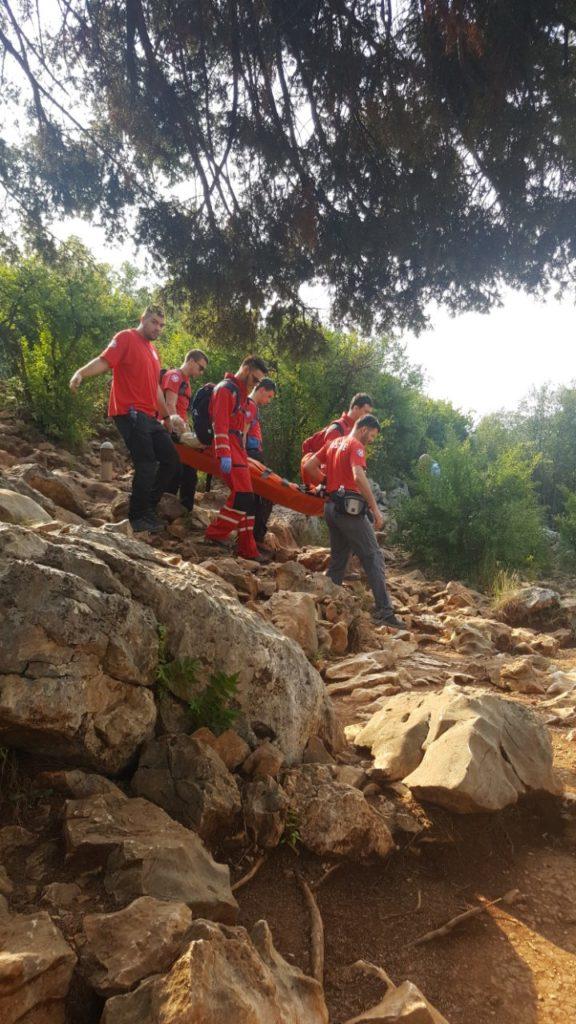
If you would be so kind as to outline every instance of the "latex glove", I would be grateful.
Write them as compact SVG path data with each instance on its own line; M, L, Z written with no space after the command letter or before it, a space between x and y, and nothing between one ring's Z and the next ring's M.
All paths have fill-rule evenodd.
M185 423L181 417L177 414L170 415L170 425L171 431L178 435L182 434L186 431L187 427Z
M220 458L220 468L223 474L227 475L231 473L232 465L232 461L231 457L228 456Z
M259 440L255 437L248 436L246 440L246 451L257 451L259 448Z

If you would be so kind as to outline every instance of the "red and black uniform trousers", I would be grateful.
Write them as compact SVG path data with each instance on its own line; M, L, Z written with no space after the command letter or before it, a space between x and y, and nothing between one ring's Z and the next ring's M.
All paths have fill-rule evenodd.
M225 540L232 532L237 531L238 540L237 545L238 554L247 559L260 557L254 536L255 516L256 505L243 437L240 431L230 430L228 434L229 447L232 464L231 472L222 477L230 489L230 495L216 518L207 529L205 536L210 540ZM216 445L219 437L215 437Z

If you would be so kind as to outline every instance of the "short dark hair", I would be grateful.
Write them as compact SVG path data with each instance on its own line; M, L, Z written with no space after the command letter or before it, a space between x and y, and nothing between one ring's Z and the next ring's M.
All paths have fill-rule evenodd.
M377 417L371 414L367 414L359 418L359 419L356 423L356 428L364 428L377 429L380 433L381 427L380 423L377 418Z
M357 393L351 398L349 409L356 407L360 407L366 405L375 406L372 398L369 394L365 393Z
M186 355L185 362L189 362L191 360L197 362L201 359L203 359L208 363L209 361L207 356L202 350L198 349L194 349L189 351Z
M254 390L256 391L261 390L272 391L276 394L277 388L275 381L268 377L264 377L256 384Z
M258 370L267 375L269 371L267 366L261 357L253 355L247 355L240 366L245 367L251 370Z
M146 319L152 316L156 316L165 319L165 314L164 309L160 304L153 303L146 306L141 316L142 320Z

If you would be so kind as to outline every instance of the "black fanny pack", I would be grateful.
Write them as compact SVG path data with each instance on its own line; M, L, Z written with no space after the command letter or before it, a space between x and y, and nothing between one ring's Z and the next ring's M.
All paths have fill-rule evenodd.
M342 494L334 491L330 496L334 504L337 514L344 514L354 516L359 516L366 515L368 511L368 504L362 496L355 492L346 491Z

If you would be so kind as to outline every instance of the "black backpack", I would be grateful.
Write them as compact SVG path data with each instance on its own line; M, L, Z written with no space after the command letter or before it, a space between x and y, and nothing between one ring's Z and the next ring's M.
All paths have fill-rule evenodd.
M193 398L190 408L195 434L202 444L209 445L213 442L214 437L213 426L210 416L209 409L210 401L215 388L222 386L233 392L236 400L233 412L237 412L240 405L240 396L238 387L233 381L226 379L218 385L208 382L198 389Z

